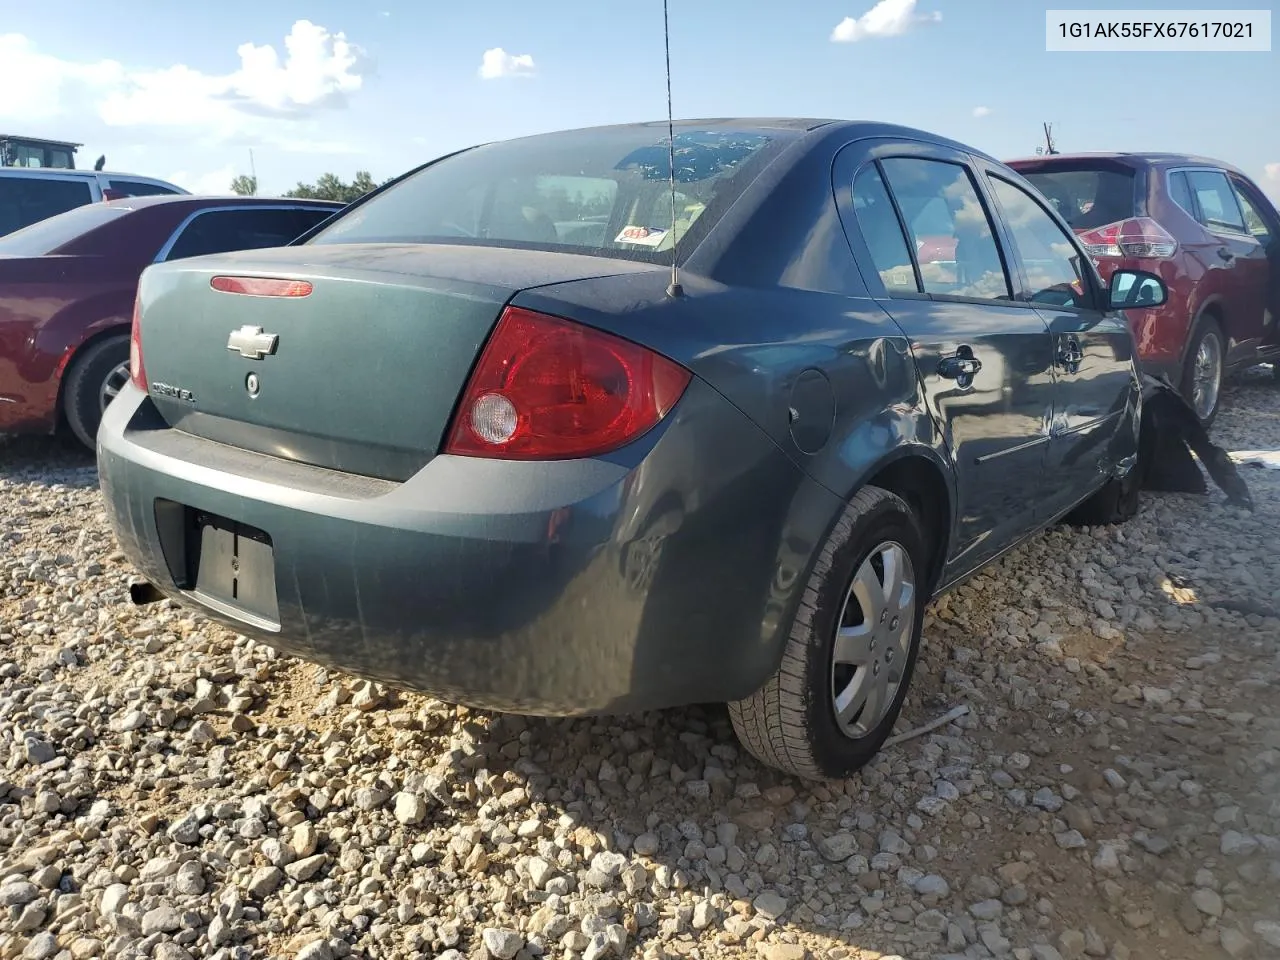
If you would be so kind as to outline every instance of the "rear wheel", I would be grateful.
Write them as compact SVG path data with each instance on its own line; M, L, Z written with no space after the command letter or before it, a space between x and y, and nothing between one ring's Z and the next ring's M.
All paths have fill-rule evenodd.
M809 779L837 778L849 775L872 759L892 730L905 699L918 653L927 588L928 557L918 520L902 499L883 489L868 486L853 498L823 545L789 632L781 666L759 691L729 706L734 728L746 748L766 765Z
M1206 428L1212 424L1218 413L1225 368L1225 354L1224 339L1219 324L1212 316L1204 315L1197 324L1188 352L1182 383L1182 392Z
M92 450L96 447L96 434L106 408L129 380L129 339L126 335L104 339L93 344L76 357L66 376L63 389L63 410L70 428L80 441Z

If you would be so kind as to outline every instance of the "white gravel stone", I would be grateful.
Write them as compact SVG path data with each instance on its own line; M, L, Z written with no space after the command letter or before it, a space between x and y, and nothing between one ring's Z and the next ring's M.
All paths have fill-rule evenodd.
M126 597L134 572L123 562L103 515L92 458L56 441L0 439L0 956L46 960L244 960L271 955L286 960L491 960L512 946L512 960L666 960L696 949L702 960L814 960L856 953L901 957L1135 960L1185 934L1222 956L1247 958L1280 948L1272 891L1280 881L1280 648L1280 471L1242 467L1258 506L1254 515L1226 506L1216 489L1204 497L1146 494L1138 517L1114 528L1051 527L927 608L922 651L899 733L965 703L968 715L889 749L857 776L820 783L797 782L763 769L740 748L720 708L564 721L500 716L382 687L282 655L167 601L137 608ZM1212 434L1230 450L1280 450L1280 389L1257 378L1233 386ZM1098 929L1070 927L1107 912Z

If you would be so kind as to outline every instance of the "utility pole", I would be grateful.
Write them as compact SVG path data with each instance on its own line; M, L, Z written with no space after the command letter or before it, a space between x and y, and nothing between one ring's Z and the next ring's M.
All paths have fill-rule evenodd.
M256 173L256 168L254 162L253 152L252 148L249 148L249 154L251 169L251 175L253 186L253 195L256 196L258 185Z
M1055 146L1052 136L1052 124L1044 121L1043 127L1045 139L1045 148L1044 152L1049 155L1054 155L1058 153Z

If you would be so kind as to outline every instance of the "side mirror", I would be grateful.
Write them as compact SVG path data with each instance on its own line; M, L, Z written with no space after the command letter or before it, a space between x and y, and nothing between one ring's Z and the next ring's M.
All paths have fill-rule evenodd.
M1119 309L1138 309L1160 306L1168 301L1168 287L1161 278L1150 272L1139 270L1119 269L1112 274L1108 290L1109 308L1114 310Z

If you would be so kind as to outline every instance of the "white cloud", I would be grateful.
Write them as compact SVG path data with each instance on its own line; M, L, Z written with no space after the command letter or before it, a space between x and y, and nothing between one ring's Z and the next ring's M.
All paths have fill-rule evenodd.
M94 115L108 127L190 130L202 137L216 139L257 138L269 143L297 135L301 121L324 110L345 107L348 96L361 90L367 65L363 52L342 35L306 20L297 20L285 38L283 56L272 46L247 42L238 46L239 67L223 74L208 74L183 64L161 67L127 67L114 59L88 63L65 60L39 49L31 39L19 34L0 35L0 61L6 64L8 76L21 76L24 82L0 85L0 120L45 122L54 117Z
M991 114L992 110L986 106L978 106L972 109L972 116L975 118L982 118Z
M528 54L513 55L508 53L501 47L494 47L484 52L479 70L479 76L484 79L494 79L519 76L532 76L536 69L533 57Z
M1264 165L1264 178L1262 187L1280 204L1280 162L1270 163Z
M880 0L874 6L860 17L846 17L835 27L830 36L831 42L855 42L870 38L898 36L904 34L913 26L919 23L941 21L942 16L940 12L916 14L917 0Z
M173 173L165 179L198 195L231 195L230 183L239 174L235 167L229 164L216 170L200 174L195 174L184 171Z

